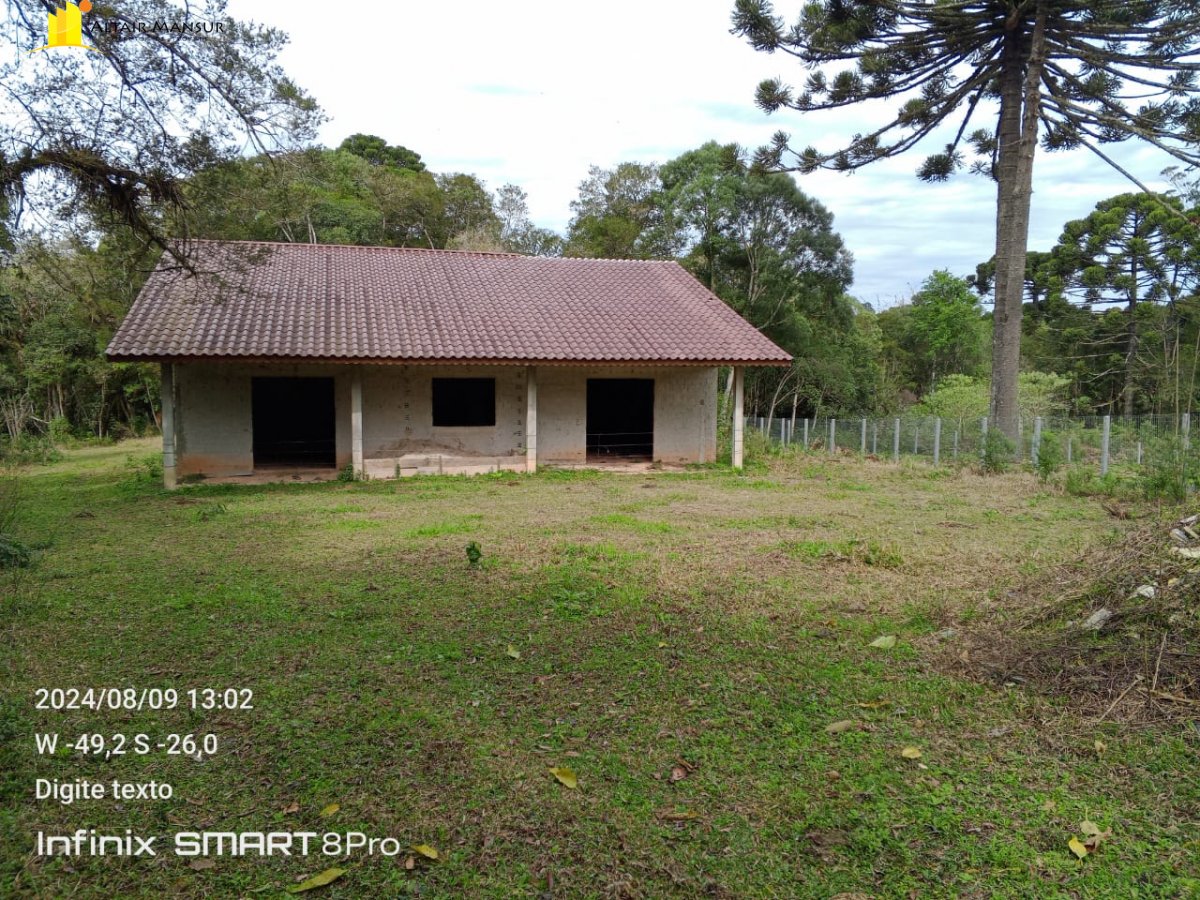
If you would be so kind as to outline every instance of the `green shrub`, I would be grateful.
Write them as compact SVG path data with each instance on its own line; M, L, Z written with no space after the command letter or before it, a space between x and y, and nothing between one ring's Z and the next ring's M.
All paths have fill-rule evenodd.
M1001 431L996 428L990 428L984 440L981 467L985 474L1000 474L1007 470L1012 460L1015 449L1013 442Z
M161 454L157 452L136 457L129 455L126 460L126 468L136 479L144 481L160 481L163 476L163 463Z
M8 464L17 465L37 464L44 465L61 459L61 454L48 437L26 433L14 439L0 441L0 460Z
M1065 455L1061 438L1052 432L1042 432L1035 469L1041 482L1048 482L1063 465Z
M25 567L32 562L32 551L30 547L19 540L13 535L5 533L0 533L0 570Z
M1182 503L1196 490L1198 469L1196 462L1178 439L1172 439L1160 452L1152 453L1142 471L1139 480L1143 492L1147 500L1162 500L1175 503Z
M1064 487L1067 493L1073 496L1089 497L1100 496L1118 497L1130 495L1130 482L1123 480L1113 470L1102 477L1094 467L1085 465L1077 465L1067 470Z
M49 434L51 441L57 444L64 444L71 440L73 436L73 430L70 421L64 416L59 416L52 419L49 424Z
M357 481L358 479L352 463L348 463L338 471L337 478L338 482L348 483Z

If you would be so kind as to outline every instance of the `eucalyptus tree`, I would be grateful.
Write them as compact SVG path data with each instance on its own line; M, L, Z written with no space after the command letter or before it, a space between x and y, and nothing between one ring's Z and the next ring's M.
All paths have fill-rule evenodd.
M651 259L672 257L674 247L664 226L660 176L657 165L623 161L613 169L590 166L587 178L580 182L577 198L570 203L573 216L569 223L564 255L575 257Z
M528 197L525 191L515 184L504 184L496 191L494 199L495 212L500 222L500 242L506 250L526 255L543 256L557 256L562 254L562 238L551 230L539 227L533 223L528 206Z
M1018 418L1017 376L1020 354L1022 302L1034 163L1039 140L1046 151L1084 147L1120 169L1105 146L1137 137L1191 166L1200 161L1200 106L1197 82L1200 9L1193 0L818 0L804 4L797 21L790 25L775 15L770 0L737 0L732 28L757 50L794 56L809 72L798 91L776 78L759 84L756 101L766 111L789 109L805 113L878 103L889 109L879 126L853 134L840 147L793 149L782 131L757 156L759 166L805 171L827 168L848 172L904 153L927 140L944 140L917 168L920 179L937 183L966 168L997 181L995 320L990 411L1002 429L1015 436Z

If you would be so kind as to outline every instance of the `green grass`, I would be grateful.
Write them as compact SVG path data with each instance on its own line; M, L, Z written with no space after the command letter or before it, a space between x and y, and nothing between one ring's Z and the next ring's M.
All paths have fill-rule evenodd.
M919 479L883 464L801 458L756 465L752 476L721 469L641 476L549 471L535 476L240 487L199 485L168 494L157 486L148 443L73 451L61 462L25 471L22 538L46 549L4 592L0 729L0 895L43 897L279 896L294 881L345 861L335 858L219 859L202 871L169 854L155 862L33 857L35 831L336 830L438 847L438 862L353 857L322 897L828 897L841 893L886 897L1174 897L1195 894L1200 884L1196 734L1184 731L1133 732L1076 718L1070 705L1012 686L974 684L937 668L925 636L973 615L981 600L1109 535L1115 524L1096 502L1046 491L1029 475ZM31 706L37 686L250 687L253 711L139 713L43 712ZM33 732L215 732L222 743L214 758L36 756ZM34 802L31 787L37 777L170 781L176 797L161 802ZM1084 818L1114 832L1098 853L1080 864L1066 848ZM548 774L551 765L575 769L580 788L569 791ZM483 565L470 569L463 548L478 541ZM884 633L899 636L892 651L867 646ZM843 719L855 727L832 735L825 726ZM922 749L919 762L900 756L906 745Z

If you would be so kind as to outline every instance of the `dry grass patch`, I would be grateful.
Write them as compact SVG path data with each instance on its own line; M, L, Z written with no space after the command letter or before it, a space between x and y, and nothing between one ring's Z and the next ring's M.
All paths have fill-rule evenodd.
M1200 719L1200 561L1178 556L1168 535L1178 516L1157 517L1069 561L1027 578L981 610L978 622L968 625L962 637L947 641L942 656L955 668L995 683L1016 683L1068 699L1077 712L1096 719L1148 725Z

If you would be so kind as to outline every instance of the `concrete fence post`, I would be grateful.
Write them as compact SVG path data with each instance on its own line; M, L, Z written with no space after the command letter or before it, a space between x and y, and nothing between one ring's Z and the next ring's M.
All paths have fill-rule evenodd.
M1101 461L1101 467L1100 471L1102 476L1107 475L1109 468L1109 463L1111 428L1111 415L1106 415L1103 417L1102 432Z
M914 421L914 434L913 451L914 455L919 455L919 444L921 421L922 420L918 419Z
M934 425L933 465L939 465L940 459L941 432L942 424L941 417L936 417Z
M863 418L861 421L861 431L860 452L862 455L866 455L867 437L867 419Z
M830 418L829 423L829 432L828 451L832 454L836 452L836 418Z
M1031 448L1031 461L1035 467L1039 464L1040 446L1043 423L1042 417L1036 417L1034 423L1034 430Z
M1137 465L1141 467L1143 460L1143 444L1140 440L1137 445Z
M1190 425L1191 417L1190 413L1183 413L1182 418L1181 427L1183 448L1185 451L1190 449Z
M872 455L878 456L878 421L872 423Z
M988 428L988 417L984 416L981 420L981 428L980 455L981 459L986 458L986 451Z
M803 448L807 451L809 447L809 437L810 421L807 417L803 419Z
M1066 448L1066 461L1068 465L1072 463L1073 449L1073 438L1069 437L1068 436Z
M957 461L958 457L959 448L960 432L958 428L955 428L953 435L953 448L952 452L954 461Z
M893 448L893 456L894 462L898 463L900 458L900 434L901 422L900 418L894 418Z

